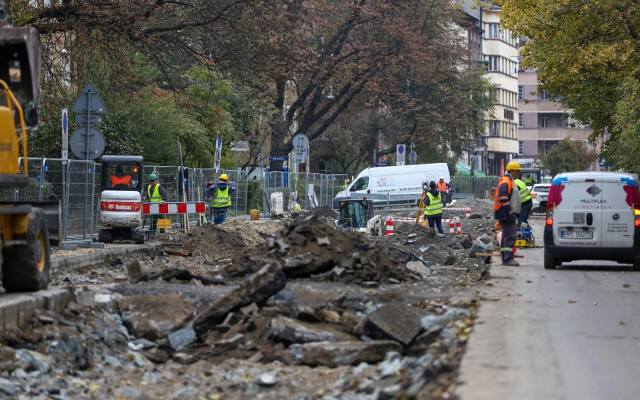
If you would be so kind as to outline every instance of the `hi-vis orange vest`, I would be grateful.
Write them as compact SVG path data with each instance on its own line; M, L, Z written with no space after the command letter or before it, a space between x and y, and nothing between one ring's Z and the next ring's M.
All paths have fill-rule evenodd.
M127 187L131 187L131 180L132 180L131 176L127 175L120 177L114 175L112 176L111 177L111 186L112 188L116 186L117 185L127 185Z
M495 212L505 205L510 205L509 200L511 194L513 190L513 183L512 179L507 176L502 176L499 181L496 187L495 192L493 208ZM505 200L505 196L500 196L500 186L505 183L508 185L508 192L506 198L506 202L500 200Z
M440 192L446 192L447 188L447 186L446 182L442 181L439 181L437 184L437 190Z

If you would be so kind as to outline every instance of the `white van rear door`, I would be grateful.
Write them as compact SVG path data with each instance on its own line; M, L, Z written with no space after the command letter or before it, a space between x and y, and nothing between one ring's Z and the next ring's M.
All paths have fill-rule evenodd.
M561 201L554 209L553 215L554 225L554 242L557 246L578 247L600 247L602 242L602 234L601 207L603 199L602 182L597 182L592 178L587 179L579 176L569 176L554 179L554 184L558 183L564 186L561 192ZM555 181L560 178L560 182Z
M627 194L624 188L625 183L620 176L613 176L607 177L609 181L603 182L602 228L603 232L603 247L627 248L633 246L634 232L634 216L632 206L627 203Z

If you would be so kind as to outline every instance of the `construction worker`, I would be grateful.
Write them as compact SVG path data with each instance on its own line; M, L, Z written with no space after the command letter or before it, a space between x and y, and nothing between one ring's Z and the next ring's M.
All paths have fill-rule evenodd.
M207 190L205 197L208 201L210 206L210 219L213 219L214 224L221 224L225 222L228 208L232 206L232 194L235 193L235 186L229 182L229 178L227 174L224 173L220 175L219 180L214 186L212 181Z
M435 230L437 227L438 233L443 234L442 221L442 211L443 209L442 194L437 187L436 182L432 181L429 184L429 190L426 194L424 201L424 217L427 221L431 230Z
M115 174L111 176L110 181L111 179L111 188L116 189L126 189L131 188L132 177L124 172L122 165L117 165L115 169Z
M526 183L521 179L521 171L511 171L514 178L514 182L519 190L521 205L521 210L518 216L517 223L518 228L523 225L528 226L528 218L533 205L532 198L533 200L533 196L528 188Z
M507 172L500 179L496 188L494 199L494 216L497 221L496 228L500 243L500 248L502 259L502 264L506 266L519 266L518 262L514 260L513 249L516 239L516 222L521 206L520 195L518 187L514 183L513 175L521 171L520 164L515 161L510 161L507 165Z
M441 196L443 208L447 203L448 201L448 192L449 184L446 183L444 177L442 176L441 175L437 184L437 189Z
M342 187L342 191L346 191L350 183L350 180L347 178L346 178L343 183Z
M146 189L143 194L144 201L152 203L161 203L167 201L167 194L165 189L158 182L158 178L156 173L151 173L148 177L150 181ZM149 235L152 238L156 237L157 229L157 221L160 216L156 214L157 215L149 215L150 228Z

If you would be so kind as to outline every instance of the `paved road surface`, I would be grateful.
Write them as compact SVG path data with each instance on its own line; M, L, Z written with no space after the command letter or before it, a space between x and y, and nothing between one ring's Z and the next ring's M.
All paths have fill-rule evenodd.
M476 326L462 363L458 393L462 399L640 399L640 272L631 272L630 267L614 263L587 261L564 264L561 270L544 270L542 249L528 249L520 252L526 257L519 268L496 266L492 267L492 278L481 292L483 297ZM541 232L542 221L533 221L535 232Z

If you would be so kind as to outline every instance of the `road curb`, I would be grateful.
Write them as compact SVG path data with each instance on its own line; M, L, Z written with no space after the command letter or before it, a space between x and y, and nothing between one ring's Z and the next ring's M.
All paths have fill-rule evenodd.
M112 247L101 249L95 249L89 253L73 255L57 256L54 254L51 261L51 268L63 268L67 269L72 268L80 268L99 263L105 262L107 257L121 257L154 252L161 248L162 245L159 241L154 243L148 243L144 245L125 245L118 247Z
M19 293L5 294L0 297L0 326L2 331L13 330L19 328L32 318L33 318L38 310L47 310L55 312L60 312L65 309L67 305L72 299L72 294L68 288L59 287L32 293Z

